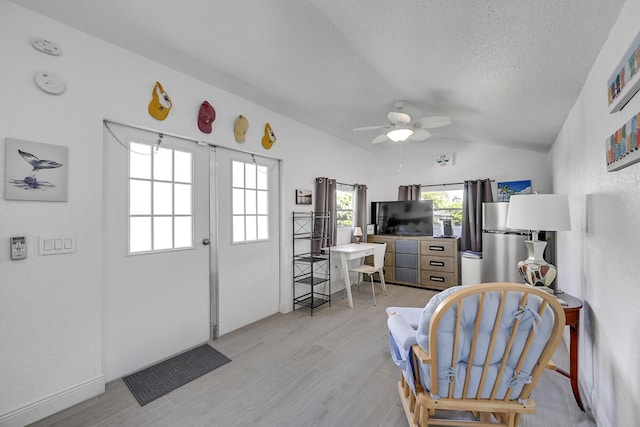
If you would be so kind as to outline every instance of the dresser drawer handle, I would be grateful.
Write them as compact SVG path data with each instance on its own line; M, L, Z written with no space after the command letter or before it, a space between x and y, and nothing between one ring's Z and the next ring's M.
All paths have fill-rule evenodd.
M443 282L446 280L442 277L436 276L430 276L430 280L436 282Z
M429 246L429 250L434 251L443 251L446 249L442 246L435 246L431 245L433 246Z
M436 266L441 267L445 266L445 263L441 261L430 261L429 264L431 266Z

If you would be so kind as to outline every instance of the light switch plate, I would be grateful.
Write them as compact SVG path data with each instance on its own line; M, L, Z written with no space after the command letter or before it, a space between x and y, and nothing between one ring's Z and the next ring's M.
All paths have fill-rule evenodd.
M39 236L39 255L55 255L76 252L76 238L71 236Z

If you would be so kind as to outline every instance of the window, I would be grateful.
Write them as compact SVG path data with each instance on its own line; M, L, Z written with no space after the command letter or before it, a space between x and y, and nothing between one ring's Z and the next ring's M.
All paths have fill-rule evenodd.
M232 239L234 243L249 242L265 240L269 239L268 218L268 168L254 163L247 163L239 161L232 161L232 212L233 220Z
M421 200L433 200L434 213L433 217L434 235L442 234L442 219L451 219L452 224L455 235L461 235L462 217L462 203L463 191L462 186L447 185L448 190L440 190L436 188L432 191L421 191Z
M354 208L353 200L354 198L354 190L353 186L338 184L336 191L336 222L337 228L351 228L353 224Z
M169 148L159 148L155 151L150 144L130 142L129 159L129 253L132 254L190 248L194 248L193 221L193 153Z

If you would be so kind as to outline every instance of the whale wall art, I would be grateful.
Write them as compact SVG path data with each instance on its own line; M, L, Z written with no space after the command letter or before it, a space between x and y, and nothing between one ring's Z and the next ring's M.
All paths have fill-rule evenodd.
M5 199L10 200L55 201L67 201L68 195L68 147L9 138L6 138L5 163Z

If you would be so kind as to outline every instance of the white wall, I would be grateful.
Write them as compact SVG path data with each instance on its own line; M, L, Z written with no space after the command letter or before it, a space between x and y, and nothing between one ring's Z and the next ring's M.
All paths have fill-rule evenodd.
M640 227L636 224L640 213L640 163L615 172L607 172L605 160L605 140L640 110L640 95L636 95L620 113L608 114L606 83L637 33L640 19L640 0L628 0L623 8L619 18L592 69L581 93L551 151L554 193L570 194L572 231L558 233L558 279L560 287L584 300L580 352L580 382L584 397L593 410L599 425L605 427L637 425L640 414L640 364L638 355L640 351L640 312L636 305L640 298L640 288L636 269L640 247Z
M408 144L402 147L391 147L376 155L375 168L376 172L372 179L371 191L369 192L370 200L397 200L398 185L417 184L437 184L461 182L468 180L489 178L499 181L531 180L533 189L541 193L551 193L551 176L546 154L483 144L446 140L428 140L422 143ZM435 164L434 160L438 155L454 153L455 165L442 167Z

